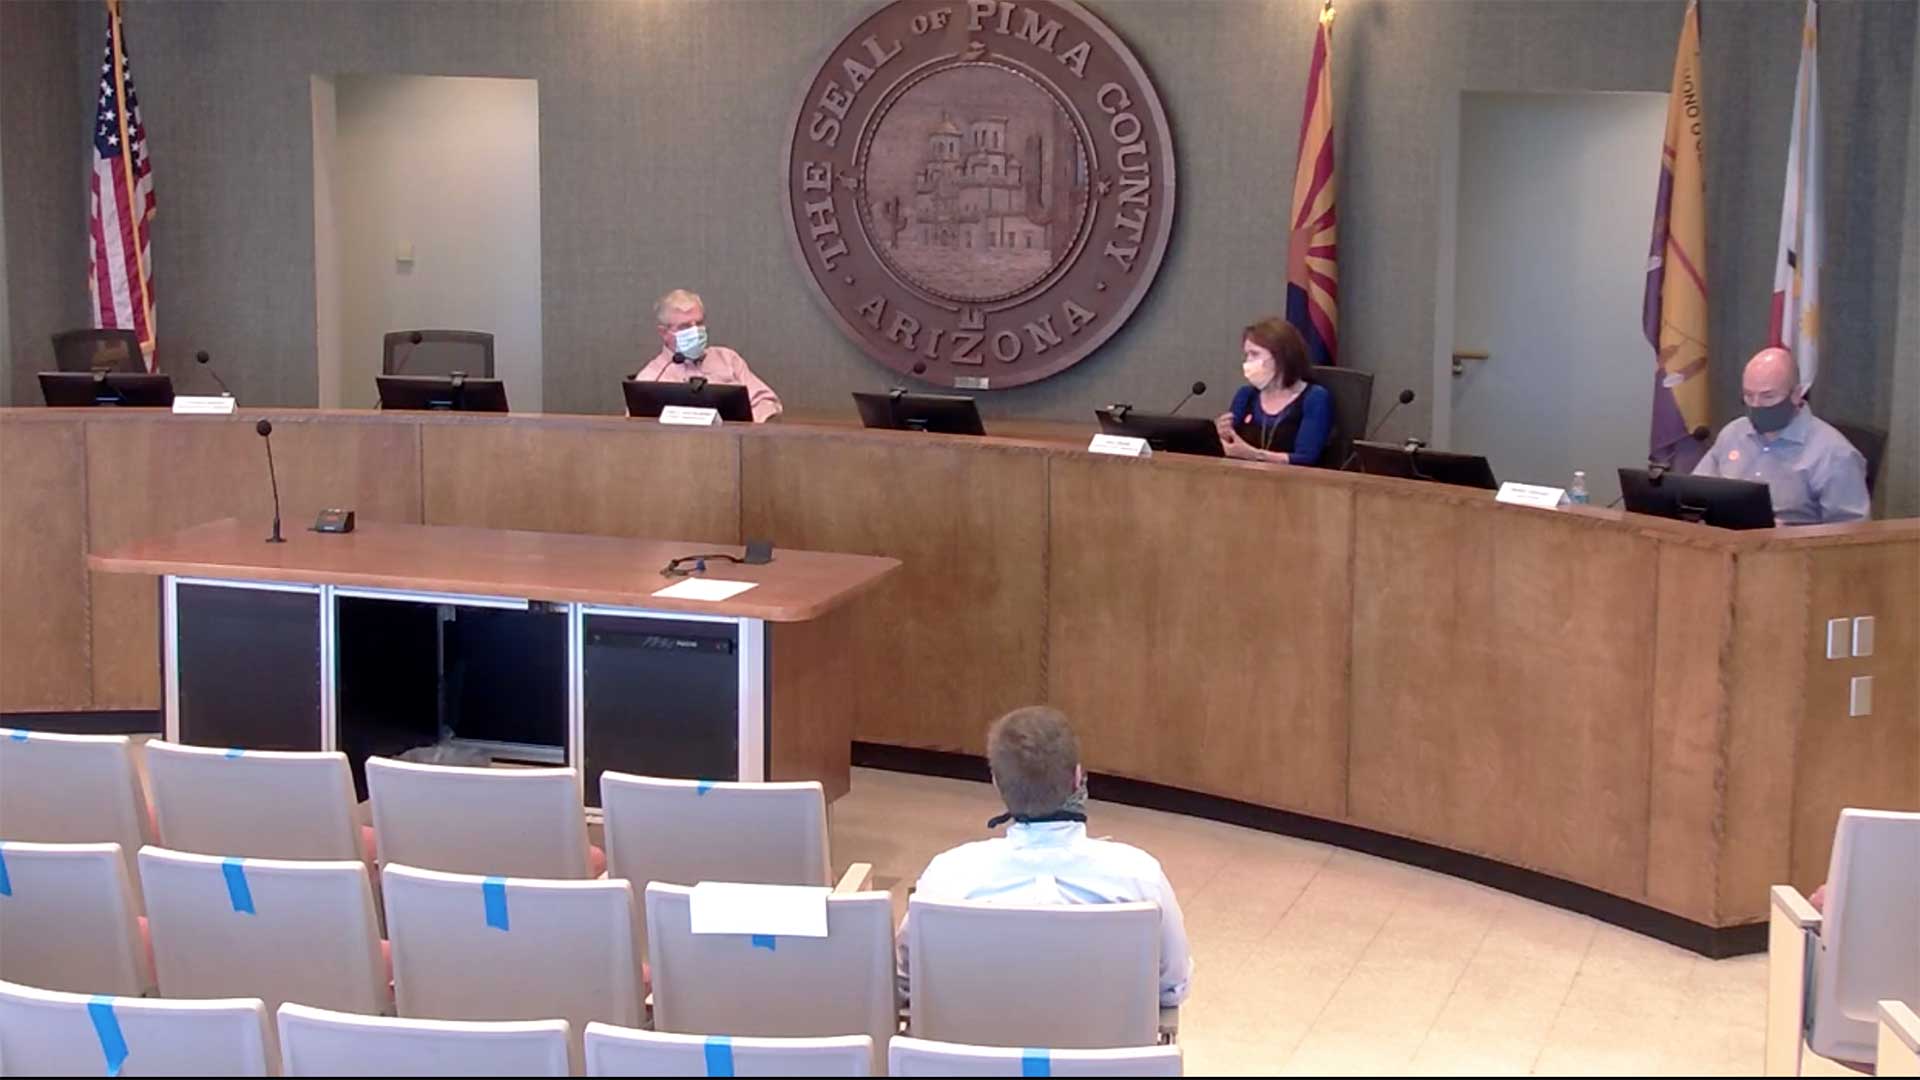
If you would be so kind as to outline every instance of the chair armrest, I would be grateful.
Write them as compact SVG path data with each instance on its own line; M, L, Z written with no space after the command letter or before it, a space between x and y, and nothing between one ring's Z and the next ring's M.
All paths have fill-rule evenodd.
M850 866L833 888L835 894L855 893L866 891L870 888L873 875L873 864L856 862Z
M1178 1041L1180 1006L1160 1006L1158 1025L1159 1041L1164 1044L1170 1044Z
M1773 910L1788 920L1797 928L1818 934L1823 926L1824 918L1798 890L1791 886L1777 885L1770 888L1770 899Z
M1920 1076L1920 1017L1910 1004L1895 1000L1883 1000L1878 1003L1879 1025L1878 1046L1876 1062L1878 1076Z

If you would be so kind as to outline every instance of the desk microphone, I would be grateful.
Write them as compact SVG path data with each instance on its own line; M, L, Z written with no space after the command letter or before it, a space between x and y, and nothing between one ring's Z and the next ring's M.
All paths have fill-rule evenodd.
M277 480L271 448L270 436L273 429L270 420L263 418L257 422L255 430L265 440L274 505L274 513L271 536L265 541L271 543L285 543L281 528L280 502L277 487Z
M694 394L700 394L709 383L709 381L706 377L698 375L693 375L687 380L687 384Z
M896 403L911 391L900 381L896 381L895 385L888 391L889 398ZM924 375L928 366L922 361L916 360L911 367L911 374L917 377Z
M407 340L409 347L404 359L395 364L393 374L404 374L414 352L424 339L422 333L416 330L409 334Z
M1168 412L1169 416L1176 414L1185 404L1195 396L1207 393L1207 384L1203 381L1195 381L1191 386L1186 396Z
M1366 441L1372 441L1400 406L1413 403L1416 397L1415 392L1409 388L1402 390L1394 404L1367 434ZM1345 471L1359 455L1357 449L1350 452L1346 460L1340 467L1340 471ZM1418 440L1409 440L1413 442Z
M224 381L210 365L210 354L205 350L199 350L195 358L198 364L202 365L227 397L233 397L231 390Z

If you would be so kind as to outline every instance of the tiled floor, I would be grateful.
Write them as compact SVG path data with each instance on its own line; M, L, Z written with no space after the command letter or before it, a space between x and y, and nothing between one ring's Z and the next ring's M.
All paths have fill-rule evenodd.
M1189 1074L1757 1074L1763 1062L1764 956L1713 961L1590 919L1430 872L1322 845L1202 820L1096 802L1090 806L1092 832L1138 845L1159 857L1181 898L1196 962L1193 994L1182 1010L1180 1038ZM880 885L894 888L896 906L904 910L905 888L939 850L988 835L983 822L1000 808L990 785L856 769L851 793L833 806L832 833L836 870L853 861L873 862Z

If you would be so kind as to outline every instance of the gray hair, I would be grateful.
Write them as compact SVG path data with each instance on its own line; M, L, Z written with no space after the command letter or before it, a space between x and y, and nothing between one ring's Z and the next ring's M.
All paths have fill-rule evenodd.
M698 308L704 313L704 304L699 295L684 289L675 289L658 298L654 310L657 325L664 326L669 325L669 317L673 312Z
M1059 811L1075 793L1079 754L1077 740L1063 712L1047 706L1030 706L1014 710L999 718L990 728L987 737L987 754L993 780L1008 810L1019 816L1041 816Z

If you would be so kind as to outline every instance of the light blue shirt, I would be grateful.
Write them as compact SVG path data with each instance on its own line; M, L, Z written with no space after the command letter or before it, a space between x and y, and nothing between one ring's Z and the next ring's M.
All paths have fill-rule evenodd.
M1157 860L1139 848L1109 840L1088 838L1085 823L1068 821L1010 825L1005 836L961 845L935 857L920 876L914 896L935 901L973 901L1022 905L1053 905L1155 902L1161 911L1160 1001L1163 1006L1177 1006L1186 998L1193 969L1182 914L1172 888ZM906 991L909 956L907 927L903 921L898 937L898 971L903 995Z
M1870 513L1870 500L1865 481L1865 459L1844 435L1803 406L1789 423L1770 440L1759 435L1745 415L1727 424L1692 472L1697 475L1762 482L1768 484L1777 525L1806 525L1864 520Z

